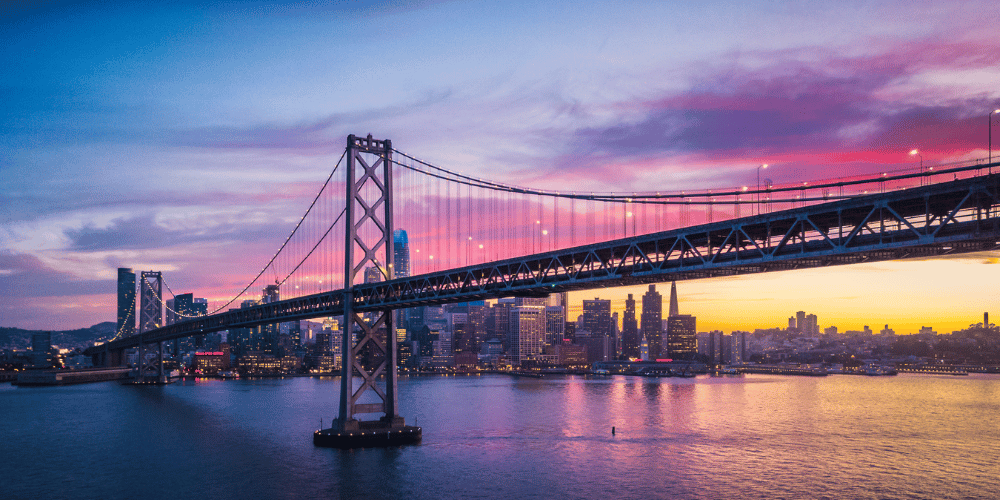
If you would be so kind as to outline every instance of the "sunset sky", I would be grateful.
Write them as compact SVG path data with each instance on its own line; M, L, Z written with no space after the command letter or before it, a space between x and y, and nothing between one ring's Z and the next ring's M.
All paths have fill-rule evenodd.
M345 135L371 133L412 154L472 175L539 188L602 191L705 189L753 183L757 164L768 163L775 183L853 175L914 165L909 150L919 148L928 165L987 156L987 114L1000 106L1000 4L993 2L896 1L878 2L458 2L150 2L8 2L0 7L0 149L0 326L46 329L77 328L115 319L115 268L162 269L176 287L207 296L215 268L245 261L245 274L228 278L245 284L276 249L343 151ZM679 283L682 313L697 314L699 330L784 326L796 310L817 314L821 327L836 325L842 330L888 326L907 334L927 325L945 333L981 321L984 310L999 316L997 252L940 259L892 262ZM574 301L601 296L623 306L624 293L643 294L639 288L573 293ZM995 144L1000 147L1000 118L994 120Z

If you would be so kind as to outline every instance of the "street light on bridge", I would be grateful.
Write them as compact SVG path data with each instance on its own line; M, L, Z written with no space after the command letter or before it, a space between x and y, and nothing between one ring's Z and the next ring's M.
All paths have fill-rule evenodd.
M995 114L1000 114L1000 109L994 109L988 116L988 148L989 152L988 163L992 165L992 116ZM992 168L990 165L989 169L989 173L992 174Z
M918 156L920 161L920 171L923 175L924 171L922 155L919 151L918 149L914 149L909 152L910 157L911 156ZM923 177L921 177L921 185L923 185L924 181Z
M763 169L767 169L769 165L765 163L761 165L756 168L757 180L757 187L756 191L757 199L757 214L760 215L760 171Z

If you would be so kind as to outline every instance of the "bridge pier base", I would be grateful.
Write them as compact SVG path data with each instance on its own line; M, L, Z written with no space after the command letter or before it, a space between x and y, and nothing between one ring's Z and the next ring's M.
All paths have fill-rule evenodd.
M391 142L352 136L348 137L347 147L345 253L344 309L340 403L339 415L330 428L314 431L314 445L335 448L384 447L418 443L422 435L422 428L406 425L404 418L398 415L397 380L397 341L392 309L367 312L360 316L353 308L355 298L352 288L360 271L365 270L366 280L387 281L396 278L393 268L392 179ZM359 186L372 185L367 202L362 202ZM356 420L357 414L383 414L378 420ZM379 230L370 232L358 232L367 222ZM376 276L370 277L370 271L375 271ZM359 378L359 387L353 384Z
M403 425L393 426L379 420L375 421L359 421L355 420L342 427L348 428L357 427L352 430L342 430L336 421L333 427L315 431L313 438L314 446L342 449L388 447L400 446L419 443L422 437L422 431L421 427Z

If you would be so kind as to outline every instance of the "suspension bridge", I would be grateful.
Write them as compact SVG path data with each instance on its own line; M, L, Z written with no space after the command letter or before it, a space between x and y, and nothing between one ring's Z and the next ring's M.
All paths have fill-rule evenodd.
M767 179L754 185L704 191L609 193L542 190L487 180L442 168L395 149L389 141L351 136L339 161L286 239L248 285L240 285L209 314L196 316L173 310L179 321L163 327L152 309L140 319L139 333L119 331L115 339L90 349L96 365L122 365L125 349L157 347L156 366L139 367L139 377L152 368L162 378L163 342L225 330L331 316L342 316L342 371L338 419L331 428L316 432L317 445L345 447L400 443L419 439L420 429L406 425L397 408L397 344L393 310L512 296L533 297L574 290L703 278L991 250L1000 246L998 163L968 162L813 182L778 185ZM139 287L158 311L163 303L162 274L144 273ZM272 301L247 307L231 307L268 279ZM394 229L404 229L409 236L405 249L393 240ZM357 420L360 414L375 414L379 420Z

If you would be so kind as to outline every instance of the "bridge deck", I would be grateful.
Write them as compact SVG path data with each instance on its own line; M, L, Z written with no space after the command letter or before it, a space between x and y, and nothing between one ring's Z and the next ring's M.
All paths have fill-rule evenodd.
M997 249L1000 239L998 174L872 195L554 251L383 282L354 285L351 301L356 312L414 307L513 296L539 296L564 291L733 275ZM104 344L91 350L115 350L228 329L343 314L347 292L336 290L188 320Z

